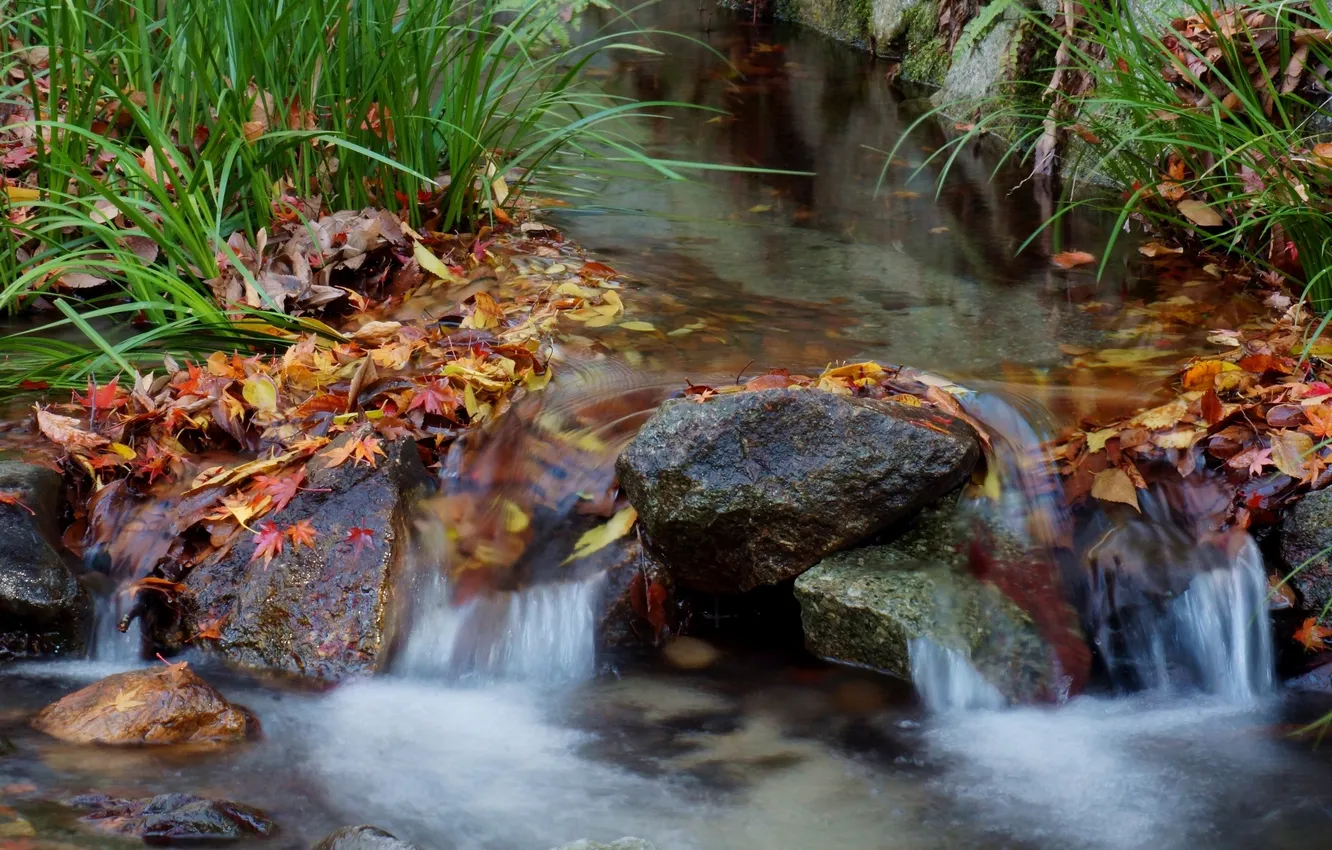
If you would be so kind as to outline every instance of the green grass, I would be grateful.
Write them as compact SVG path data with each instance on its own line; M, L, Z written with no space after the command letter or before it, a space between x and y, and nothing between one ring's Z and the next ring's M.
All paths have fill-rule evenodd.
M1067 142L1063 145L1061 205L1047 227L1079 205L1111 206L1119 215L1104 256L1123 232L1163 232L1196 246L1237 253L1262 265L1276 265L1305 286L1311 302L1322 311L1332 308L1332 172L1317 158L1291 156L1311 145L1309 121L1323 111L1322 103L1301 89L1282 92L1282 79L1293 48L1295 30L1332 28L1332 15L1325 0L1303 5L1260 2L1244 8L1269 12L1275 19L1278 69L1271 83L1237 71L1245 54L1264 33L1242 28L1233 38L1220 40L1216 55L1202 55L1180 38L1186 62L1173 60L1164 39L1173 33L1167 20L1147 24L1126 0L1086 5L1079 32L1083 40L1071 50L1068 73L1085 72L1094 84L1087 92L1073 97L1055 123ZM976 137L992 128L1028 127L1008 148L1005 164L1020 159L1028 165L1050 103L1043 90L1053 69L1028 85L1030 94L986 103L944 105L953 112L966 107L979 116L973 128L936 152L930 163L946 174L951 163ZM1186 176L1177 183L1190 197L1206 204L1223 217L1220 226L1197 227L1158 191L1173 160L1183 164ZM1162 73L1174 65L1185 82L1198 83L1201 74L1213 82L1199 103L1186 103ZM1299 262L1273 261L1268 252L1274 236L1285 235L1297 249ZM1053 46L1060 40L1047 19L1032 11L1032 21ZM1326 44L1313 43L1307 60L1311 68L1330 59ZM1194 12L1212 16L1223 11L1202 0L1191 0ZM1110 193L1094 183L1111 184L1127 191Z
M7 335L0 344L0 391L32 379L62 385L158 362L162 352L186 353L275 338L237 331L234 320L251 316L283 327L292 321L273 312L215 304L207 284L226 262L241 268L226 239L237 230L250 236L271 225L274 205L285 196L322 198L325 211L380 206L436 230L468 229L490 220L497 207L546 182L549 175L643 164L664 177L679 178L682 165L655 162L619 133L623 122L668 105L617 100L583 84L580 71L600 53L644 50L631 27L569 47L559 0L189 0L18 0L1 6L0 27L13 45L4 56L0 104L37 104L37 114L8 133L35 132L38 200L14 200L0 225L0 310L15 314L43 296L65 317L44 331ZM106 279L112 290L91 301L56 284L70 272ZM45 341L63 325L80 329L88 343ZM147 240L160 249L150 262L131 249ZM508 176L508 197L497 197L495 174ZM35 61L31 48L50 48L47 67Z

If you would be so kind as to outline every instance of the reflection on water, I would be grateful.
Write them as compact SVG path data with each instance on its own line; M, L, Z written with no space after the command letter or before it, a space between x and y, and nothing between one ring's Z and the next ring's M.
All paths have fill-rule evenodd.
M965 703L975 710L926 716L900 686L866 673L723 647L721 662L706 672L675 673L625 666L594 679L589 597L593 578L458 600L442 578L419 588L416 630L394 675L318 694L262 688L209 671L232 697L256 710L268 735L260 742L203 756L158 750L89 750L44 739L25 726L34 710L109 668L67 664L0 668L0 743L10 738L18 753L0 757L0 801L39 825L43 839L99 847L54 800L92 791L139 796L172 790L229 797L271 810L285 833L278 846L308 846L333 827L371 821L429 849L544 850L571 839L642 835L666 850L1147 847L1300 847L1328 828L1332 771L1322 756L1279 736L1285 709L1275 697L1232 704L1166 700L1159 694L1002 711L962 659L922 646L914 654L945 704ZM1104 342L1087 306L1155 296L1156 282L1136 280L1117 258L1106 281L1051 269L1045 255L1061 246L1098 250L1105 222L1073 217L1021 254L1018 247L1049 213L1049 201L1030 185L1010 193L988 181L993 160L969 148L942 193L906 178L942 140L938 127L924 127L889 165L883 192L874 192L884 155L918 113L869 59L807 32L732 25L717 11L712 32L696 32L693 3L665 3L644 12L643 22L691 32L702 44L674 41L667 57L630 55L592 70L613 90L643 98L683 100L724 109L652 122L642 142L658 156L818 172L818 176L718 172L684 184L615 181L597 188L600 212L560 213L558 221L595 254L636 278L625 299L632 315L664 332L617 339L615 358L600 344L614 329L580 331L568 347L605 357L596 369L565 369L574 386L553 385L541 403L518 406L498 428L460 444L447 465L442 517L475 524L463 538L482 542L496 498L532 498L541 468L574 458L579 474L532 503L534 553L548 543L541 507L557 525L579 492L607 485L614 451L671 388L779 367L816 372L831 360L867 356L953 374L974 386L997 387L1016 374L1030 403L974 403L1010 448L1002 474L1027 498L1042 491L1021 454L1080 407L1054 405L1039 385L1074 386L1075 373L1057 373L1074 348ZM1172 628L1190 641L1205 680L1228 682L1244 660L1270 653L1252 622L1261 590L1238 571L1208 575ZM1076 387L1094 406L1131 405L1157 388L1133 374L1085 370L1089 387ZM593 450L530 438L555 420L554 430L600 439ZM447 499L470 486L491 498L478 513ZM510 553L515 585L536 575L527 551ZM1240 697L1268 690L1265 667L1251 669ZM1053 505L1047 538L1067 525Z

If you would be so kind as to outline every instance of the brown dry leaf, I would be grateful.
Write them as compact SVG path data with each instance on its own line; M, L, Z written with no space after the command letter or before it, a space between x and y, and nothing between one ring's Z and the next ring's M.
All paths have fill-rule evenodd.
M1096 257L1089 253L1081 251L1070 251L1053 255L1051 258L1052 263L1062 269L1070 269L1082 265L1089 264L1095 262Z
M1223 225L1223 219L1217 211L1203 202L1188 199L1181 201L1178 205L1179 212L1196 225L1204 227L1211 227Z
M1188 413L1188 400L1180 398L1161 406L1147 410L1130 419L1129 422L1152 430L1157 430L1175 426Z
M1138 500L1136 494L1136 489L1130 476L1121 468L1113 467L1097 474L1092 486L1091 495L1099 500L1127 504L1140 511Z
M81 420L52 413L35 405L36 416L39 429L44 436L68 450L90 450L106 446L110 441L99 435L83 429Z

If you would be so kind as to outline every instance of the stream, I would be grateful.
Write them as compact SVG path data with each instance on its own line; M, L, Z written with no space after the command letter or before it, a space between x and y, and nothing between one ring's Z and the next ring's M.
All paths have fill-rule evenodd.
M1332 832L1332 762L1324 749L1288 734L1329 706L1275 685L1261 559L1250 541L1224 563L1212 563L1158 619L1138 624L1124 662L1140 691L1091 693L1058 705L1000 708L964 660L930 646L912 650L916 687L867 671L821 663L789 639L749 642L705 619L744 616L719 602L698 623L721 654L706 670L675 669L655 659L596 655L592 604L602 577L591 575L451 604L439 572L418 587L411 630L390 674L320 692L240 677L197 659L203 674L263 720L263 739L214 753L77 747L44 737L26 726L33 712L79 685L143 662L104 610L93 659L0 666L0 807L12 807L38 828L39 839L0 840L0 850L133 847L139 842L91 835L55 799L93 792L131 797L177 790L247 802L272 814L282 831L256 847L305 848L343 824L372 823L430 850L545 850L573 840L642 836L665 850L873 849L1311 848ZM935 124L913 134L876 192L885 154L924 107L892 86L883 63L799 27L750 27L745 16L679 1L643 9L639 24L684 33L663 57L629 53L589 71L614 92L645 99L687 101L725 112L684 112L650 123L641 144L661 158L758 166L801 174L713 172L677 184L626 177L595 184L595 199L549 217L593 257L631 275L633 315L669 327L705 322L698 332L648 337L616 355L618 366L577 370L551 390L574 402L640 389L640 414L687 380L729 380L779 367L816 373L833 360L869 358L919 367L980 391L971 409L1024 449L1088 411L1132 410L1163 389L1148 375L1109 368L1075 377L1067 352L1106 344L1117 332L1085 307L1170 297L1176 284L1140 274L1130 254L1115 254L1104 277L1052 268L1047 253L1070 248L1101 251L1109 220L1075 215L1019 255L1018 248L1051 209L1034 187L990 181L992 154L966 150L936 199L930 172L908 184L907 177L944 138ZM1144 558L1170 558L1174 549L1143 544ZM622 409L604 424L612 432L626 420ZM1181 352L1200 340L1172 339Z

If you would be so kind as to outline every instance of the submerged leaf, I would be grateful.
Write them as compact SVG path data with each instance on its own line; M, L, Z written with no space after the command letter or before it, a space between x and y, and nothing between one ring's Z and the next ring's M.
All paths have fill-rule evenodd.
M1100 500L1127 504L1140 511L1136 490L1133 482L1127 472L1117 467L1112 467L1097 474L1092 486L1091 495Z

